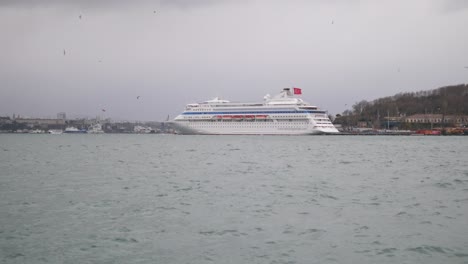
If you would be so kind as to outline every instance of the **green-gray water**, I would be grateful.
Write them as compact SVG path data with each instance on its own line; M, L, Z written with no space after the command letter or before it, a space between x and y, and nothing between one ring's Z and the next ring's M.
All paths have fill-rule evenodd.
M4 135L0 136L0 260L4 263L354 263L468 263L468 137L288 136L191 136L157 135Z

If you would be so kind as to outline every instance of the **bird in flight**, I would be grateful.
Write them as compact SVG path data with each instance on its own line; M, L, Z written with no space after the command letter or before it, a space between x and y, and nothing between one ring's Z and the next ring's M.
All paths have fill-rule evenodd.
M79 19L81 20L82 16L83 15L79 15Z
M141 96L137 96L137 99L141 98L139 97Z
M64 49L63 51L63 55L65 56L66 55L66 51Z

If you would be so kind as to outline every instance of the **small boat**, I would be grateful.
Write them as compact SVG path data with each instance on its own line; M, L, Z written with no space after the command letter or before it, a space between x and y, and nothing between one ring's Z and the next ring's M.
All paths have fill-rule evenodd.
M46 132L44 130L36 129L32 130L31 131L30 129L29 134L43 134Z
M47 133L52 134L62 134L63 132L63 130L56 130L52 129L47 131L49 132Z
M138 125L134 127L134 131L135 133L144 134L148 134L153 132L154 130L150 127L140 126Z
M423 130L418 130L414 133L417 135L441 135L441 131L439 130L429 130L425 129L427 130L421 129Z
M98 123L91 125L88 129L87 133L96 134L100 134L105 133L102 129L102 125Z
M70 134L82 134L87 133L87 131L83 129L79 129L75 127L67 127L63 132L63 133Z

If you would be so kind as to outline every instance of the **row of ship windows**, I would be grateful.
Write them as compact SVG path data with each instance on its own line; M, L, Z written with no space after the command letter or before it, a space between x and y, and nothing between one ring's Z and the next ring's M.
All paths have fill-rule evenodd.
M294 118L300 118L304 119L306 117L303 115L295 115L279 116L275 116L277 115L270 117L271 118L278 118L289 119L293 117ZM215 117L209 116L187 116L186 119L205 119L207 120L213 118ZM319 120L324 121L329 119L317 119L315 120ZM250 118L238 118L241 119L252 119Z
M221 127L236 128L259 128L266 127L266 126L262 126L257 124L252 125L248 126L236 126L221 124L217 125L205 124L201 124L196 126L196 127L201 128L217 128ZM273 125L273 127L285 127L289 128L300 127L306 127L307 125L307 123L302 123L304 124L277 124ZM268 127L272 127L271 126L267 126Z
M280 116L276 116L275 114L274 118L285 118L285 119L293 117L300 118L304 118L304 115L294 115Z
M198 125L231 125L235 124L240 125L245 124L250 126L251 125L263 125L268 124L266 125L279 124L285 124L289 125L304 124L311 124L308 122L189 122L189 124Z
M191 122L202 123L200 122L219 123L231 123L235 122L242 123L270 123L275 121L281 123L308 123L308 119L301 119L293 120L295 119L281 120L266 119L248 120L238 120L234 119L230 120L224 120L218 119L220 120L187 120L185 121Z
M312 110L298 111L268 111L254 112L250 111L246 112L213 112L208 110L202 111L204 109L193 109L192 112L184 112L183 115L197 115L204 114L211 115L216 114L220 115L225 114L232 115L245 114L249 115L264 114L280 114L284 113L289 115L295 113L299 113L303 114L312 113L325 114L325 111L316 111Z

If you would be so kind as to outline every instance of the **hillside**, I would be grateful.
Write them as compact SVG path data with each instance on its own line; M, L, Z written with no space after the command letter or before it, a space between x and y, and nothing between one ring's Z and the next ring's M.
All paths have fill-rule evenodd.
M364 122L375 127L382 127L382 124L389 116L391 120L397 121L404 117L419 114L437 114L445 116L450 115L464 116L468 115L468 84L455 85L438 88L433 90L404 93L400 93L393 96L385 97L370 101L364 100L354 104L351 109L345 111L341 114L337 115L334 123L346 126L356 126L360 122Z
M391 116L395 117L402 116L407 116L415 114L426 114L463 115L468 115L468 84L455 85L443 87L432 90L406 93L400 93L393 96L380 98L369 102L364 100L354 104L351 110L347 110L341 115L337 115L337 119L350 119L348 117L352 117L352 119L360 121L372 121L377 118L381 118L385 116Z

